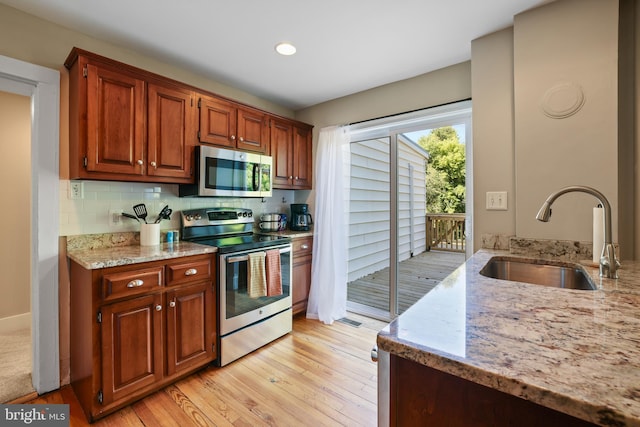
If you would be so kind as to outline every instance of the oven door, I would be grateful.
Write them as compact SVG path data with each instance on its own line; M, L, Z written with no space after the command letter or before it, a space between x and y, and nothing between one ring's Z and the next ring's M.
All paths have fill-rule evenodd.
M291 286L292 267L291 258L291 244L283 245L219 255L220 335L222 337L244 327L260 321L292 307ZM248 289L248 284L249 253L272 250L278 249L280 253L281 281L282 285L282 294L275 296L249 296Z

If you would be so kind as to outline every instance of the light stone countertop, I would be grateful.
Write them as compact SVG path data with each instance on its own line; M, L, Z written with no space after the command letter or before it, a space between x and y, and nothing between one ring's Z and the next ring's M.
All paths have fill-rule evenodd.
M216 247L209 246L183 241L176 243L163 243L157 246L150 246L132 245L124 246L104 247L93 249L70 249L67 253L68 257L82 266L87 269L97 269L153 261L169 259L218 252Z
M600 279L597 268L585 267L599 288L595 291L571 290L487 278L478 273L492 256L517 256L505 251L480 250L430 292L380 332L377 341L380 349L416 362L536 403L600 425L640 426L640 262L627 261L622 263L618 280Z

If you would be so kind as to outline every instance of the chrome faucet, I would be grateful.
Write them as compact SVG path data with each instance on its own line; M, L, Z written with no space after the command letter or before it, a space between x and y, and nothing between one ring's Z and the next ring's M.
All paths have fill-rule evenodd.
M604 244L600 259L599 268L600 276L614 279L618 279L618 271L620 264L616 257L615 250L612 240L611 209L609 202L602 193L592 188L584 186L569 186L552 193L543 204L536 216L536 219L543 222L548 222L551 215L551 206L558 197L566 193L573 192L583 192L591 195L598 199L604 209L604 219L605 223L604 234Z

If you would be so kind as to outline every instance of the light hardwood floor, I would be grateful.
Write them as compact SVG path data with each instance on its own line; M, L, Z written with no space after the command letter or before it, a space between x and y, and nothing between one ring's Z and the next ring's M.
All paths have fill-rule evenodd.
M369 357L378 331L384 327L384 323L349 313L348 318L362 323L359 327L335 321L331 326L299 316L294 317L293 332L223 368L208 367L129 406L93 424L97 426L337 426L375 426L377 422L377 366ZM71 426L85 426L87 422L71 388L67 386L32 400L27 403L70 403Z

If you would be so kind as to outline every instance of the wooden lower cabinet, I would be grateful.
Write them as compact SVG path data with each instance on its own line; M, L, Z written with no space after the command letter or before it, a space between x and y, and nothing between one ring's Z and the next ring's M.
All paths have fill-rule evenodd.
M442 426L457 427L480 426L505 427L509 426L528 427L546 426L551 427L578 427L595 426L588 422L503 392L448 374L395 355L390 355L390 426Z
M214 263L211 255L200 255L163 261L157 261L119 267L89 270L72 261L71 266L70 319L71 384L88 419L92 422L206 365L216 359L216 319L214 285Z
M312 253L313 243L313 237L292 237L292 249L293 253L292 260L292 284L293 288L292 293L292 309L293 315L306 312L307 305L311 281Z

